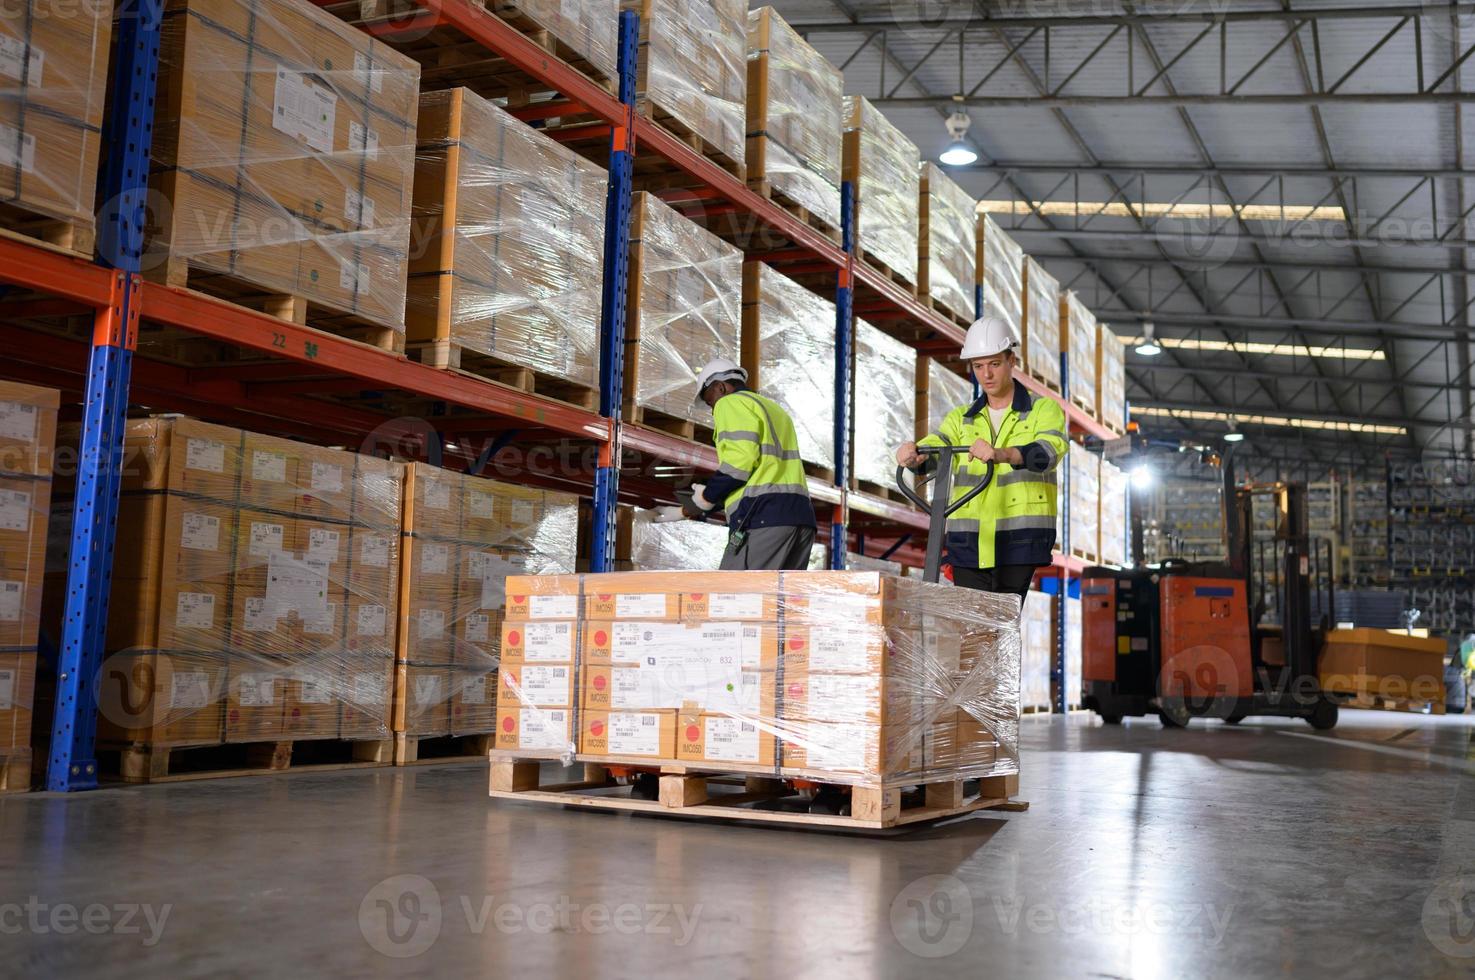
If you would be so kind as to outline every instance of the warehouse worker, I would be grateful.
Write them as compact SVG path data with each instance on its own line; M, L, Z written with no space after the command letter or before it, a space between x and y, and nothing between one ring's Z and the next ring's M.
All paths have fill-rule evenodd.
M720 565L721 570L798 570L807 569L816 526L793 420L777 403L746 388L747 372L727 358L717 358L708 363L699 374L697 398L712 408L719 469L705 486L695 486L691 503L683 508L688 517L701 518L724 509L729 527L728 545Z
M1067 449L1066 420L1061 405L1050 399L1035 399L1012 379L1019 345L1007 322L987 315L969 327L962 352L983 392L971 405L952 408L936 432L897 448L896 462L916 471L936 464L936 457L922 457L917 446L969 446L968 454L954 456L954 500L964 495L985 476L987 461L996 463L991 485L947 520L946 551L956 585L998 593L1026 594L1038 567L1050 564L1055 537L1058 492L1055 473Z

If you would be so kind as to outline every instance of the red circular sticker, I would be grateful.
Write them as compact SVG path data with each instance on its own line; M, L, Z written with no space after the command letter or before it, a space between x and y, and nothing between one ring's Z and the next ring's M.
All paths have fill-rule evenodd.
M802 638L794 637L789 639L788 644L790 649L795 650L799 650L804 648L805 642Z
M609 641L609 637L607 631L601 630L596 631L594 639L597 646L605 646Z
M604 732L604 723L597 720L591 723L590 730L591 735L596 737L601 736Z
M612 594L600 594L598 599L602 602L607 602L611 601L613 597Z
M694 742L700 739L700 728L696 725L689 725L686 730L686 737L688 741Z
M517 646L521 644L522 640L520 632L516 630L512 630L507 635L507 643L512 646Z
M522 604L526 601L526 596L522 595L514 595L511 597L514 604Z
M229 721L234 722L238 722L240 719L240 712L236 709L232 709L229 714Z
M704 594L698 593L690 594L690 598L695 601L699 601L704 598Z
M594 690L603 691L607 685L607 678L601 675L595 677L593 681Z
M804 693L804 686L800 683L796 682L789 685L788 690L788 695L795 697L801 697Z
M503 731L510 734L510 733L514 732L516 725L514 718L509 716L504 718L502 725Z

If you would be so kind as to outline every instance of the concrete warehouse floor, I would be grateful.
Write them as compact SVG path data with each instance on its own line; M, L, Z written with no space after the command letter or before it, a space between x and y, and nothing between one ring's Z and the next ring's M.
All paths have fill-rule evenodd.
M1081 976L1134 977L1305 975L1469 976L1475 954L1475 749L1470 718L1346 711L1341 727L1323 736L1298 723L1272 721L1164 732L1153 719L1107 729L1090 717L1024 719L1024 813L979 816L889 840L543 808L487 800L482 767L452 766L295 774L106 790L72 798L37 793L0 799L0 945L3 973L38 976L339 975L415 974L533 976Z

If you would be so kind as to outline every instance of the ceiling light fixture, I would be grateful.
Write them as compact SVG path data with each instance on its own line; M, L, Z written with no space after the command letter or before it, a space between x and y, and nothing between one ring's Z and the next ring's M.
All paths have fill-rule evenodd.
M1150 321L1144 321L1142 325L1143 334L1135 348L1139 355L1147 357L1153 357L1162 353L1162 348L1154 339L1155 325Z
M1209 421L1226 422L1233 417L1237 424L1355 433L1401 436L1407 435L1406 427L1365 422L1356 422L1269 415L1230 413L1215 411L1141 406L1134 404L1131 409L1134 415L1154 416L1195 421Z
M1244 434L1237 429L1237 421L1234 416L1230 416L1228 423L1228 431L1223 438L1226 443L1235 443L1242 442L1245 438Z
M971 165L978 160L979 154L976 147L967 135L972 120L963 109L956 109L946 118L945 125L950 138L948 144L939 157L939 161L946 166L958 167Z
M1158 338L1155 342L1161 347L1166 349L1240 353L1253 355L1314 357L1347 360L1386 361L1385 353L1382 349L1333 346L1312 346L1300 344L1239 341L1225 341L1189 338ZM1123 337L1123 342L1130 347L1143 342L1142 336Z

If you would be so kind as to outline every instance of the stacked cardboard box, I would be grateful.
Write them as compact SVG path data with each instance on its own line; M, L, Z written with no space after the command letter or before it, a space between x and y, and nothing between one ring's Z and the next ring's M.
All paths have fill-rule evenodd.
M712 422L711 410L697 400L697 381L702 367L714 357L736 358L741 348L742 252L671 209L651 193L636 194L632 209L630 256L631 287L627 292L626 344L635 356L627 356L625 371L627 418L639 421L638 409L652 409L668 416L706 425Z
M1100 497L1099 520L1100 553L1097 558L1104 563L1124 566L1128 563L1129 541L1128 509L1129 505L1130 482L1126 472L1114 464L1102 459L1100 463Z
M90 255L92 248L97 171L111 25L111 4L101 3L73 7L58 0L19 0L0 21L0 157L0 202L32 216L55 219L66 227L43 230L43 237ZM6 226L28 227L25 217L6 215Z
M914 437L916 425L914 389L918 355L914 349L861 320L857 320L855 338L855 401L854 462L856 478L889 488L894 486L896 463L895 448Z
M1056 597L1032 589L1024 599L1021 620L1021 703L1025 707L1048 708L1051 703L1050 692L1051 688L1050 675L1055 658L1057 630Z
M32 714L52 483L59 393L53 390L0 381L0 789L25 787L30 773Z
M617 72L619 0L492 0L485 5L499 16L517 23L523 23L545 33L568 48L597 74L605 78L614 78Z
M779 403L793 419L803 460L827 468L834 466L835 306L763 263L747 262L743 271L743 310L742 365L749 373L749 387Z
M1069 470L1069 544L1073 553L1095 560L1100 557L1099 520L1100 478L1099 470L1100 456L1075 446L1067 455Z
M636 95L641 112L683 134L692 133L733 163L744 162L747 67L747 5L745 0L623 0L622 6L640 13L641 36Z
M846 96L844 102L845 121L842 174L855 190L858 225L857 244L867 255L901 277L906 283L918 283L919 191L919 151L909 139L863 96Z
M1329 631L1318 665L1320 683L1325 690L1403 700L1445 702L1444 666L1449 656L1445 638L1416 637L1388 630L1358 628Z
M509 578L502 689L514 693L499 703L497 750L509 758L572 757L595 763L685 764L868 785L1017 773L1018 602L1010 597L982 596L872 572L647 573Z
M945 417L954 408L971 405L975 398L972 382L934 360L925 356L918 358L916 421L916 431L919 438L933 432L938 432Z
M976 281L983 286L983 314L999 317L1019 331L1024 324L1023 251L989 215L980 215L977 222L976 255ZM1022 333L1019 339L1024 342Z
M512 574L560 574L575 569L578 534L578 500L571 495L510 485L417 463L407 467L401 553L403 588L397 642L394 731L420 737L487 733L493 730L505 603L505 579Z
M439 366L473 367L462 352L486 356L592 389L598 389L600 307L603 259L603 219L608 173L462 87L421 96L414 182L414 238L411 250L409 300L406 312L407 342Z
M99 739L171 746L326 738L387 738L398 597L398 550L402 469L399 464L172 416L129 422L104 669L100 690Z
M419 66L380 42L308 4L290 0L168 0L162 33L151 185L170 205L151 210L152 274L182 284L188 267L204 274L193 281L214 289L212 275L230 278L218 288L235 295L241 282L261 292L291 295L402 334Z
M1060 292L1058 280L1045 271L1034 258L1026 256L1023 265L1023 302L1021 328L1025 369L1033 376L1049 382L1058 392L1061 382L1062 323L1060 317Z
M1125 345L1107 323L1098 323L1097 338L1097 384L1099 417L1103 423L1117 431L1125 431L1127 410L1125 390Z
M956 318L969 323L975 318L975 285L977 272L976 237L979 218L976 209L976 201L931 161L921 163L919 294Z
M839 229L842 158L843 75L805 41L769 6L748 13L747 162L749 182L802 208L830 228Z
M1067 703L1070 708L1078 708L1082 703L1084 690L1083 671L1083 624L1081 599L1066 597L1056 600L1065 602L1065 660L1064 669Z
M1060 302L1060 333L1066 345L1069 370L1069 393L1072 400L1094 413L1098 404L1096 371L1098 325L1095 317L1080 300L1075 291L1067 291L1062 294Z
M727 544L728 531L726 525L712 522L686 520L670 522L655 522L656 511L621 506L616 541L616 571L711 570L719 566Z

